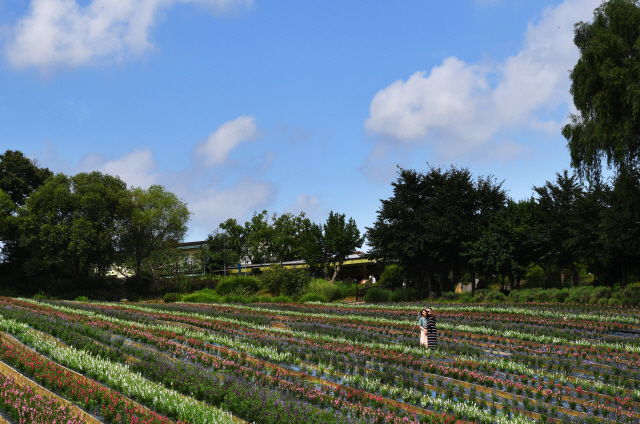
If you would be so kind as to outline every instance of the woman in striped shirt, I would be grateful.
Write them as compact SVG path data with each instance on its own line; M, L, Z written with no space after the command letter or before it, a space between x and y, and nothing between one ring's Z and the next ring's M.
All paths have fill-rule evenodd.
M431 308L427 308L426 311L427 312L426 329L428 345L426 345L430 348L435 348L437 345L437 337L436 318Z

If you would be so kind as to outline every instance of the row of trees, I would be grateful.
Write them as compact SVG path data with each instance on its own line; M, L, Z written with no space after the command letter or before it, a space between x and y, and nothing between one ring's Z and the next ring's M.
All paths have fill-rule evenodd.
M345 259L363 244L363 238L353 218L347 220L345 214L330 212L329 216L324 224L313 223L303 212L297 216L287 212L279 216L275 213L270 216L266 210L254 213L251 219L242 226L236 220L231 218L220 224L220 229L209 235L204 252L206 265L209 270L220 270L226 265L236 263L242 259L255 264L289 261L303 259L312 270L322 271L327 280L330 268L334 270L331 281L335 281Z
M564 272L574 287L578 284L579 268L585 269L603 284L626 286L632 277L640 277L640 179L638 175L620 174L608 184L584 186L577 176L565 171L541 187L535 187L532 198L516 201L508 198L500 183L491 178L473 178L467 169L445 168L432 168L423 173L412 170L401 170L397 181L393 183L393 197L383 201L374 225L367 229L366 236L371 249L369 253L371 257L401 264L418 286L426 286L429 293L451 291L465 274L471 282L477 278L496 280L509 289L516 288L534 264L538 265L559 283Z
M104 274L110 268L134 270L139 277L144 262L164 251L174 249L188 231L186 225L190 214L186 204L161 186L155 185L148 189L130 188L119 178L98 172L82 173L72 176L61 174L54 175L47 169L24 157L20 151L9 151L0 156L0 237L3 259L0 265L4 275L12 275L17 282L24 276L68 276L75 280L84 280L92 273Z

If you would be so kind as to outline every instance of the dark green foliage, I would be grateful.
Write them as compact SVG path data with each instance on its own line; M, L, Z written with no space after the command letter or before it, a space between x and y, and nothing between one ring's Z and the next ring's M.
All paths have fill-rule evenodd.
M231 248L231 244L229 240L229 236L224 232L216 230L208 236L203 251L204 260L207 272L223 269L225 267L232 267L238 263L240 257L237 251Z
M516 202L510 200L505 207L497 212L491 217L487 226L482 228L478 239L465 244L466 254L471 265L481 277L488 278L498 275L502 276L499 281L504 289L504 278L509 280L510 286L512 290L525 274L531 261L535 259L532 243L532 222L535 204L532 200Z
M54 174L46 168L39 168L38 163L27 158L19 151L15 151L7 150L4 154L0 154L0 190L6 192L10 197L12 202L17 206L23 206L29 196L49 178Z
M229 277L220 282L216 288L215 292L219 295L238 294L248 294L257 293L260 289L260 283L257 278L249 276L238 276L236 277Z
M382 285L389 285L392 287L402 287L403 283L405 283L407 279L403 269L400 265L393 264L386 266L384 272L380 275L380 279L379 283Z
M272 302L275 303L292 303L293 301L290 297L286 296L277 296L272 298Z
M573 166L577 168L578 172L592 181L600 180L603 158L608 165L622 171L637 167L640 156L640 51L640 8L636 0L608 0L595 10L593 22L579 22L574 28L574 41L580 52L580 58L570 74L572 84L570 89L578 114L570 116L572 122L563 128L562 133L567 140Z
M323 297L328 301L332 301L337 299L341 297L340 289L339 289L338 285L325 280L314 280L309 282L305 289L305 293L314 293L319 295Z
M123 219L124 213L122 199L127 197L126 184L118 178L96 172L76 174L73 178L60 174L48 179L46 183L28 198L24 208L20 210L20 243L29 249L33 257L29 264L35 272L54 266L68 267L75 279L86 278L93 269L105 270L116 261L117 247L115 241L119 222Z
M330 259L331 264L334 268L334 273L331 279L332 284L335 282L344 261L351 254L359 247L363 244L365 238L360 236L360 232L356 225L355 221L351 217L347 222L345 214L339 214L332 211L323 227L324 233L324 243L327 255Z
M213 290L209 289L204 289L197 292L182 296L182 301L185 302L215 303L220 302L220 296L216 294Z
M400 288L402 289L397 289L391 292L390 299L391 302L405 302L418 300L419 296L418 291L414 288Z
M557 173L555 182L547 182L543 187L534 187L537 197L533 224L534 228L534 237L533 244L537 252L537 262L546 266L555 265L562 269L568 269L572 286L578 286L578 277L577 262L581 259L579 253L575 246L581 237L580 212L579 204L585 194L575 175L570 176L567 170L562 173Z
M328 302L327 298L320 294L316 293L305 293L299 300L300 303L309 302L321 302L326 303Z
M168 293L163 296L164 303L173 303L177 302L181 300L181 295L178 293Z
M306 285L310 282L311 278L306 270L302 268L287 268L275 263L265 270L261 278L263 285L268 288L272 295L284 295L297 300L302 294Z
M367 302L371 302L375 303L380 302L389 302L391 298L391 291L389 290L376 288L368 289L363 299Z
M434 285L438 281L440 292L452 291L469 264L465 246L477 240L480 230L487 225L492 214L504 207L506 200L505 190L491 177L481 177L474 181L469 170L452 168L445 169L430 167L426 173L403 169L399 170L398 180L392 184L394 195L389 199L383 200L373 227L367 227L366 237L371 248L369 256L379 260L398 261L419 285L426 284L429 295L435 289Z
M190 215L187 205L174 194L165 190L162 186L153 185L148 189L132 188L122 200L123 217L119 224L120 230L117 238L121 256L121 260L125 262L129 259L135 266L136 275L140 275L143 261L151 257L154 252L176 248L178 243L182 241L187 231L186 223L188 222Z

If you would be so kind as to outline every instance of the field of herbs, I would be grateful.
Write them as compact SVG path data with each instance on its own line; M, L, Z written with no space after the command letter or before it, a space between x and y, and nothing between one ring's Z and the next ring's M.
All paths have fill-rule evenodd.
M0 422L59 423L257 423L261 424L370 423L455 423L603 422L640 423L640 310L632 308L607 309L574 305L432 305L438 319L439 347L429 350L419 346L415 322L419 304L370 305L324 304L152 304L71 302L0 298L0 367Z

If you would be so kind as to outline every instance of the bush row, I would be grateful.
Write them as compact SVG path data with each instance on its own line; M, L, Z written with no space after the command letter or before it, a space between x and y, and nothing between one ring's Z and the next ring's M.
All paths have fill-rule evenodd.
M502 303L506 302L516 304L535 302L542 303L566 303L586 305L617 306L617 305L632 306L640 305L640 286L632 285L618 291L613 291L610 287L598 286L583 286L572 288L558 288L544 289L539 288L514 290L506 295L498 290L491 290L485 289L476 291L475 296L470 292L458 293L443 293L441 300L446 301L464 303Z

